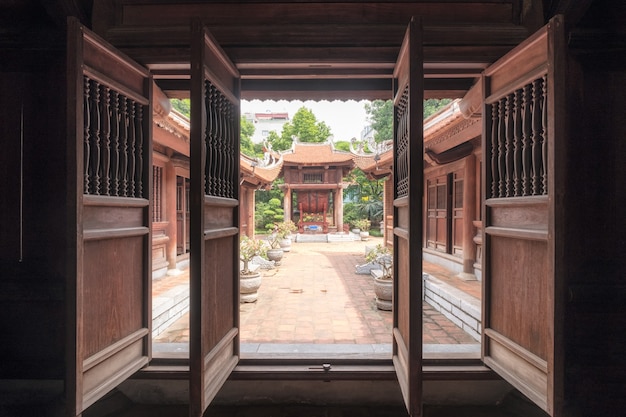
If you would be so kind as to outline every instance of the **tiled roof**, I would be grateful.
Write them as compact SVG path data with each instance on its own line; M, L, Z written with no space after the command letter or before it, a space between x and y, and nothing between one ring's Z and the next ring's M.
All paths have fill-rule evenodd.
M312 165L323 165L327 164L344 165L351 165L353 162L353 155L347 152L335 150L331 143L298 143L294 142L292 149L283 153L282 154L285 163L291 164Z
M357 167L366 173L380 175L386 175L390 173L390 170L393 163L393 150L391 149L378 156L380 157L376 162L374 155L354 155L353 158Z
M240 153L240 169L242 177L247 181L256 184L266 185L274 181L281 172L283 164L281 160L276 163L266 167L255 165L255 161Z
M255 113L254 117L257 119L264 120L288 119L289 118L288 113Z

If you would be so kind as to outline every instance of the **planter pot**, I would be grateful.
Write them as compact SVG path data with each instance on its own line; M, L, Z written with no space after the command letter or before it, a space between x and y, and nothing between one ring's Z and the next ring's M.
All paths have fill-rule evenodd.
M356 228L352 228L354 229L351 229L351 232L356 234L360 234L360 229Z
M286 237L286 238L280 240L279 243L279 244L281 248L284 252L289 252L291 248L292 241L291 238Z
M270 261L274 261L276 265L280 265L280 262L284 254L284 252L282 248L272 248L274 249L269 249L267 252L267 257Z
M360 231L359 233L361 240L368 240L369 238L369 231Z
M246 274L240 273L240 302L243 303L255 302L258 298L258 290L261 284L261 274L258 272L253 272Z
M392 311L393 280L389 279L385 279L378 277L374 277L374 289L376 297L376 305L378 309L388 311Z

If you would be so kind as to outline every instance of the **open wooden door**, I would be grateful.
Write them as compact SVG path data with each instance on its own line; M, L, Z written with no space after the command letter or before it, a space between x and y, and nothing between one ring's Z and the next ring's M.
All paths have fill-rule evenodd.
M557 16L541 30L490 67L484 73L485 101L483 143L483 171L485 199L483 218L485 226L483 265L484 284L483 324L483 361L552 416L562 416L563 379L562 304L556 296L563 293L562 254L564 227L559 211L562 207L562 197L555 185L564 180L564 88L565 82L563 21Z
M394 165L393 170L394 192L394 255L393 330L393 361L408 411L412 417L422 416L422 379L421 375L422 361L422 232L423 160L423 65L421 25L412 19L407 30L394 71Z
M240 128L239 87L239 73L209 33L198 24L193 24L192 40L191 108L190 263L190 416L200 417L238 362L239 350L239 133Z
M113 388L149 362L151 354L151 235L150 231L151 149L151 94L152 80L147 70L131 61L73 19L68 20L67 64L68 108L68 201L69 255L67 279L67 315L66 398L69 415L78 415Z

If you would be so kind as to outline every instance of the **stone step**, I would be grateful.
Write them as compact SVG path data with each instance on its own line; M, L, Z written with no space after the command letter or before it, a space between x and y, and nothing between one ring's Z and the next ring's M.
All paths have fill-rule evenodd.
M328 242L327 234L306 234L298 233L296 236L295 241L301 243L310 243L321 242L325 243Z
M327 238L329 243L338 242L348 242L359 241L361 240L359 235L352 233L328 233Z

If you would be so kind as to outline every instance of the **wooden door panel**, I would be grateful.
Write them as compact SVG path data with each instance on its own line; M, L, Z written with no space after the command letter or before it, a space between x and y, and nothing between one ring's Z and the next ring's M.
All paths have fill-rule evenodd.
M393 317L393 362L408 412L412 416L422 416L422 384L421 375L422 353L422 311L421 298L422 284L423 190L424 186L423 165L423 130L421 118L414 117L423 113L423 75L421 25L411 18L394 71L394 170L393 174L394 186L394 227L393 232L394 264Z
M556 197L554 179L563 168L554 165L555 139L559 104L548 98L558 96L555 92L563 67L553 55L558 48L554 42L563 42L562 23L559 17L485 71L484 84L485 97L483 154L485 158L483 169L485 200L484 210L483 283L484 288L483 323L483 361L551 415L560 416L562 412L562 386L557 371L563 368L556 361L563 357L555 353L562 347L559 328L562 320L555 297L555 289L563 278L555 274L557 237L554 222Z
M490 298L489 303L490 310L500 312L500 314L492 315L490 321L490 328L501 334L506 335L512 341L538 356L545 361L547 357L548 326L545 325L545 319L548 315L547 307L550 303L547 299L548 285L546 278L547 260L547 246L545 241L539 241L496 236L492 235L491 240L490 264L491 278L489 285Z
M68 111L75 126L70 126L69 152L75 165L69 168L68 183L75 185L73 198L76 209L68 223L77 225L75 245L76 268L68 274L68 293L74 300L70 314L74 319L68 332L67 402L71 413L77 415L149 362L151 351L150 289L151 281L151 236L149 191L151 187L151 79L148 71L131 61L73 19L68 26L68 77Z
M190 248L190 336L190 416L195 417L201 416L237 364L239 357L239 119L239 74L235 67L217 44L208 31L196 23L193 28L192 60L191 121Z

